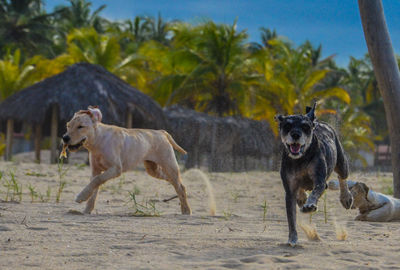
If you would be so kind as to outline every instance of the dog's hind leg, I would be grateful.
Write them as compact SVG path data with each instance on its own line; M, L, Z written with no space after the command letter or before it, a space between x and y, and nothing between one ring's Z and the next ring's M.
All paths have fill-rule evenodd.
M337 151L337 160L336 165L334 170L338 175L340 190L340 201L344 208L349 209L350 209L353 203L353 199L348 186L347 179L349 172L349 168L348 161L344 153L342 146L336 136L335 139Z
M314 175L309 175L313 182L313 188L309 196L308 197L306 202L300 210L304 213L315 212L317 209L318 200L326 189L326 176L327 170L325 162L322 161L322 160L318 160L320 161L315 165L314 171Z
M146 171L149 175L158 179L167 180L167 177L162 170L162 169L158 164L154 162L149 160L145 160L144 163L144 164Z
M171 159L171 158L166 162L160 165L152 161L146 160L144 163L146 170L148 174L154 177L165 180L172 184L177 193L181 206L181 210L182 214L191 215L191 210L187 200L186 187L182 184L180 176L179 168L175 158Z
M174 187L178 195L180 201L182 214L187 215L191 215L191 210L187 200L187 195L185 186L183 185L181 180L179 171L175 172L170 168L165 169L173 172L171 172L167 173L172 175L169 181Z

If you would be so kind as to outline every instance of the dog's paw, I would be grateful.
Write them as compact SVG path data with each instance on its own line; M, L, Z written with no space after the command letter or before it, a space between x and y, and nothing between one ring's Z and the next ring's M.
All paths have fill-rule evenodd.
M352 207L353 203L353 198L350 192L348 191L340 194L340 201L342 205L345 209L350 209Z
M360 214L356 216L355 219L357 221L366 221L366 215L364 214Z
M88 215L90 215L92 211L92 209L88 208L90 209L86 208L83 212L83 214Z
M294 247L297 245L297 241L298 239L297 234L293 234L295 235L290 235L287 243L288 243L289 246Z
M191 215L192 213L191 209L189 208L185 208L181 210L182 214L185 215Z
M306 195L304 196L299 197L301 196L299 196L296 200L297 204L299 207L300 208L301 208L305 205L307 200L307 196Z
M82 196L80 192L76 197L75 200L75 202L80 203L84 202L85 201L83 196Z
M303 189L299 189L298 193L297 191L296 201L299 208L302 208L305 203L306 205L306 202L308 198L306 193Z
M297 199L296 201L299 208L302 208L306 202L307 199Z
M294 241L288 240L287 244L291 247L294 247L292 248L296 247L297 243L297 241Z
M88 200L92 193L91 189L90 189L86 187L86 188L79 193L76 197L75 202L80 203L84 202L84 201Z
M317 211L317 205L314 203L311 203L303 205L302 209L301 207L301 212L305 213L309 213Z

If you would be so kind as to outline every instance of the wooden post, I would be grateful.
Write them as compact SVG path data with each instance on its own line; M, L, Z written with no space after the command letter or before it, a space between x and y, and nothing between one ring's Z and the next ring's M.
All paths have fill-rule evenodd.
M393 177L394 197L400 198L400 117L400 75L398 66L385 20L382 3L380 0L359 0L358 2L364 34L378 84L381 95L383 99L390 139Z
M8 119L7 122L6 140L6 146L5 159L6 161L10 161L12 156L12 144L14 123L13 119Z
M217 149L216 151L217 143L217 123L215 122L213 123L212 132L211 151L210 155L211 157L209 167L209 171L213 172L217 171L217 166L218 168L217 161Z
M57 163L57 147L58 143L57 143L58 123L58 109L56 104L53 104L52 106L51 125L51 147L50 162L53 163Z
M41 161L41 148L40 150L41 142L41 125L39 124L35 124L35 133L34 138L35 156L36 162L40 163Z
M185 169L190 169L195 167L200 168L199 149L200 141L199 132L200 128L196 127L192 127L192 128L196 128L196 132L193 135L193 136L197 141L187 149L185 149L188 153L186 157L185 165Z
M130 129L131 127L132 129L132 125L133 117L132 112L129 108L127 111L126 124L126 128Z
M234 172L238 172L237 164L236 160L237 156L236 158L235 146L233 146L232 151L232 169Z

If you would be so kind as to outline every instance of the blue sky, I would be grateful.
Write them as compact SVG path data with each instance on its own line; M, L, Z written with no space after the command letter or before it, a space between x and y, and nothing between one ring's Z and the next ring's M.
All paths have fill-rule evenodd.
M259 27L264 27L276 30L279 35L285 36L297 44L309 40L315 45L322 44L323 56L336 55L335 59L339 65L343 66L347 65L350 56L361 57L367 52L356 0L302 0L203 0L198 1L190 0L172 0L168 1L154 0L91 0L94 9L105 3L108 7L100 14L106 18L116 20L132 18L137 15L144 15L157 16L159 11L164 19L177 19L190 22L195 22L203 18L210 18L217 22L231 24L237 17L239 30L246 29L249 35L249 41L260 41ZM400 53L400 16L400 0L383 0L384 9L387 23L393 44L396 53ZM62 4L68 4L67 0L45 0L47 10L51 10L56 6Z

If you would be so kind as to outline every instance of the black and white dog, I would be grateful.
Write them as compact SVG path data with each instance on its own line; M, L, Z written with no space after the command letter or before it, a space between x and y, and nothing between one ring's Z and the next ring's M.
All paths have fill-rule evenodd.
M316 121L315 112L316 103L313 108L307 107L305 115L291 115L287 116L277 115L276 119L279 123L280 136L282 141L284 150L282 154L281 173L282 182L286 193L286 207L289 230L289 238L288 242L291 246L295 246L298 238L296 228L296 201L302 212L306 213L316 211L318 200L326 188L326 181L330 175L334 170L339 176L340 190L340 200L342 205L347 209L351 208L353 200L345 179L348 177L348 163L334 129L326 123ZM305 190L313 190L307 199Z

